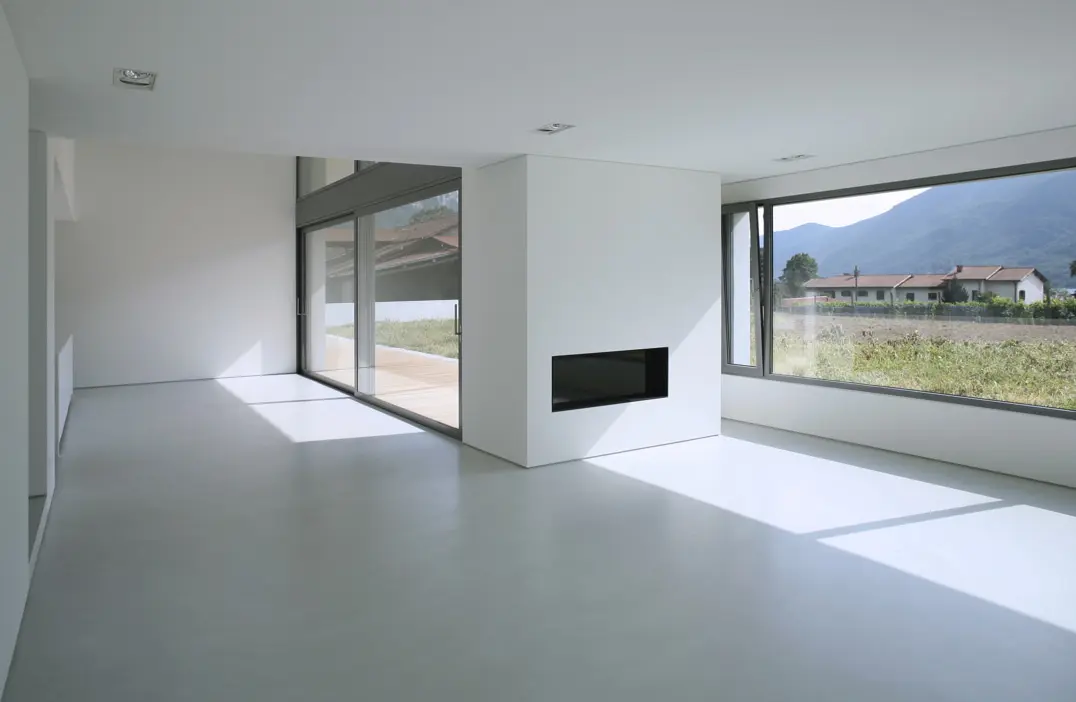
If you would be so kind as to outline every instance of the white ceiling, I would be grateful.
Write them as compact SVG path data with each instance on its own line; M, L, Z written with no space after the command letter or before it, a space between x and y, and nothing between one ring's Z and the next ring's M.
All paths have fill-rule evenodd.
M32 124L51 133L76 138L113 138L247 151L466 165L487 162L518 153L538 153L719 171L732 181L926 150L1076 124L1076 1L1059 0L542 0L3 0L32 82ZM159 71L158 89L149 94L112 87L112 68L122 67ZM579 128L552 137L533 134L533 128L550 121L574 122ZM773 158L806 151L818 158L780 165Z

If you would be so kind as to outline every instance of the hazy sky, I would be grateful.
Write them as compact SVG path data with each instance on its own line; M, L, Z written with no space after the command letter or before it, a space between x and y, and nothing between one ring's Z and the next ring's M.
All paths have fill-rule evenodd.
M851 197L834 200L811 202L774 207L774 231L783 231L808 223L816 223L836 227L846 226L882 214L902 202L923 192L927 189L913 189L901 191Z

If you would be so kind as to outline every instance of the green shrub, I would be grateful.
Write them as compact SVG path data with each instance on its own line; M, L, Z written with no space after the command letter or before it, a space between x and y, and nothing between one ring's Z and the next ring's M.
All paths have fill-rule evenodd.
M903 316L953 317L958 318L977 317L1006 318L1015 320L1026 319L1050 319L1071 320L1076 319L1076 298L1052 299L1048 305L1045 301L1026 303L989 295L976 301L955 303L918 301L898 301L894 303L874 301L857 302L853 307L852 301L829 301L795 308L791 311L806 314L816 313L837 314L883 314L887 312Z

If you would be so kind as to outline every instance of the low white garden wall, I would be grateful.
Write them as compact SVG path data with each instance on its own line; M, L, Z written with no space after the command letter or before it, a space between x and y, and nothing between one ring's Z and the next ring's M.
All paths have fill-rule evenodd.
M376 302L375 321L412 321L424 319L453 319L457 300L430 300L428 301L410 301ZM325 326L338 326L352 323L354 316L354 303L331 303L326 305L325 316Z

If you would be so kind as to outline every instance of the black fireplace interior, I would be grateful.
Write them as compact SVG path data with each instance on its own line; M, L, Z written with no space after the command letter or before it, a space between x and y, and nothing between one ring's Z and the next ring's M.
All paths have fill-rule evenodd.
M552 359L552 409L554 412L668 397L668 348L657 348L557 356Z

